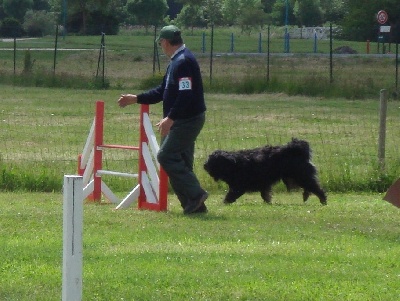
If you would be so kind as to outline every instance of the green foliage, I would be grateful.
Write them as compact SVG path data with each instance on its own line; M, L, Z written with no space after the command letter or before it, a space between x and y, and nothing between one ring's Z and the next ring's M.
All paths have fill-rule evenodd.
M162 23L163 18L168 9L168 6L166 0L128 0L126 6L128 13L134 15L138 23L145 26L147 29L151 25L157 25Z
M31 73L33 69L34 61L33 59L32 61L31 53L29 49L24 52L24 66L23 73Z
M207 22L207 24L221 25L225 24L223 23L222 8L222 4L220 0L205 0L202 5L204 13L204 17Z
M29 10L25 16L23 25L24 29L29 36L34 37L39 37L47 35L54 35L55 31L55 19L54 14L42 10L38 11Z
M224 24L231 26L237 24L237 18L239 14L240 16L240 0L224 0L223 3L221 11L224 20Z
M73 0L68 2L68 8L67 31L74 33L94 35L104 32L111 35L118 33L118 27L120 22L123 22L119 18L125 15L125 11L121 2L112 0L91 0L85 1Z
M241 28L243 32L250 33L252 29L258 29L262 28L265 24L266 16L259 1L255 0L241 0L240 13L237 17L237 23Z
M21 24L17 19L13 18L6 18L1 22L0 27L0 35L1 37L12 38L16 38L20 37L25 33Z
M104 33L108 35L114 35L118 34L119 30L119 21L114 15L105 13L101 11L97 10L90 13L88 20L87 27L87 34L94 35L98 35Z
M392 26L391 35L391 41L394 41L395 37L399 38L400 34L400 2L395 0L386 0L382 1L366 0L361 1L353 0L349 0L347 3L347 11L340 23L343 29L342 36L345 39L357 41L376 40L378 36L380 24L377 21L376 16L379 10L385 9L389 16L388 24Z
M104 83L102 78L91 77L80 75L71 75L67 73L59 73L55 74L42 69L36 70L33 69L33 63L30 59L30 57L28 50L26 53L26 65L23 73L14 75L4 72L0 72L0 81L2 84L6 84L24 87L43 87L56 88L79 89L106 89L110 87L110 83L108 79L104 79Z
M139 89L146 90L157 86L160 85L163 79L163 74L159 73L157 73L147 78L144 78L141 82L139 86Z
M46 173L50 170L45 169L41 169L41 173L34 173L28 169L22 168L24 167L7 166L4 164L0 164L0 191L20 191L43 192L52 192L61 190L61 182L54 176Z
M320 0L321 5L321 9L324 13L324 22L329 22L336 23L341 20L342 20L345 15L347 11L347 1L339 0Z
M213 79L211 85L206 81L206 90L210 92L219 93L226 93L249 94L271 92L285 93L292 96L301 95L315 97L322 97L331 98L342 97L348 99L363 99L375 94L379 88L372 79L362 80L344 80L338 79L331 83L329 78L321 78L317 75L312 74L296 79L287 80L274 76L268 82L266 77L260 76L256 74L249 73L238 81L236 81L228 76ZM314 84L318 81L318 85Z
M323 14L320 3L320 0L296 0L293 10L299 27L307 26L305 27L317 26L321 26L323 23Z
M183 28L192 28L197 26L202 27L206 25L206 21L204 18L204 14L203 10L201 6L189 5L185 5L177 16L177 18L173 21L175 21L177 25Z
M8 17L11 17L16 19L22 23L26 12L33 7L33 0L3 0L3 9L5 13Z
M377 12L381 9L381 4L373 0L364 0L361 5L360 1L349 1L348 13L345 16L341 23L343 30L342 34L342 38L352 40L359 41L372 40L376 40L377 36L378 24L376 20L376 16Z
M272 24L280 26L287 25L285 24L286 16L286 0L275 0L274 5L273 4L271 13L269 15L269 19L273 22ZM294 1L290 1L291 2L288 2L292 5L288 5L288 24L295 24L296 22L293 12L294 3L291 3Z

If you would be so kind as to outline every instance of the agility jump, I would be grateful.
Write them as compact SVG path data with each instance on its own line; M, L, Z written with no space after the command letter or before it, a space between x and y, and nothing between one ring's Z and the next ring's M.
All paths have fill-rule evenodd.
M133 201L138 200L138 208L160 211L167 211L168 176L158 163L156 157L159 147L151 123L149 116L149 105L140 105L140 137L139 146L131 146L111 144L105 144L103 140L104 128L104 101L97 101L95 116L87 139L82 153L78 157L78 175L83 176L83 199L87 198L100 203L102 194L111 202L117 204L116 209L127 208ZM115 171L110 171L102 169L103 149L120 149L139 152L139 168L138 173L126 173ZM102 180L102 175L109 175L136 178L138 178L138 183L129 193L126 197L120 200Z

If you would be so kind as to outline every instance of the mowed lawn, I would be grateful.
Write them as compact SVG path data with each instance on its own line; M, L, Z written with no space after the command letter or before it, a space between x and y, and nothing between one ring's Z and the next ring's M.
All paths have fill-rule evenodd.
M328 206L322 206L314 195L304 205L299 192L274 194L272 206L264 204L258 194L247 194L231 205L222 205L223 191L211 193L208 202L209 214L184 217L174 195L169 194L169 210L163 213L137 210L135 205L125 210L115 211L113 205L84 203L83 258L83 300L347 300L398 300L400 296L399 286L400 276L400 209L382 200L383 194L328 194ZM61 193L3 193L0 198L0 300L60 300L62 284L62 206L63 198Z

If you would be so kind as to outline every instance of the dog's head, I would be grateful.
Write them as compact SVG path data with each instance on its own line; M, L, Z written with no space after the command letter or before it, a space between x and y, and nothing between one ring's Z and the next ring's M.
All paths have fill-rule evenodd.
M235 166L236 162L235 157L230 153L222 150L218 150L210 154L207 160L204 164L204 168L208 173L215 181L222 180L226 182L231 176Z

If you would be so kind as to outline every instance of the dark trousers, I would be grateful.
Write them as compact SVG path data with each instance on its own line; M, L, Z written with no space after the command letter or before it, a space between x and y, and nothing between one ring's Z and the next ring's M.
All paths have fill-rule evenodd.
M193 171L194 152L195 142L205 122L205 114L204 113L188 119L175 120L173 125L170 130L169 134L162 139L161 145L157 157L158 161L169 177L170 183L180 202L183 208L185 207L187 203L200 197L204 192L196 176Z

